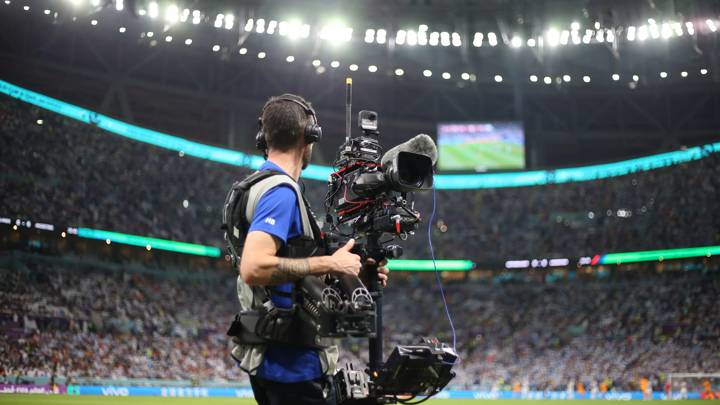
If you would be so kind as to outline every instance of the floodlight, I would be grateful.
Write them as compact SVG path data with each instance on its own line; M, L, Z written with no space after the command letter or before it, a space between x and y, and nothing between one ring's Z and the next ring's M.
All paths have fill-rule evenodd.
M529 78L530 81L534 83L538 81L538 77L535 75L531 75Z
M706 22L707 27L709 28L711 32L716 32L717 30L717 26L714 20L710 19L707 19Z
M634 26L630 26L628 27L627 36L627 40L630 41L634 41L636 38L636 27Z
M151 1L148 5L148 16L153 19L158 17L159 13L159 7L157 2L153 1Z
M498 43L496 34L493 32L489 32L488 35L488 41L491 47L497 46Z
M378 44L384 44L386 41L386 30L384 29L378 29L376 33L376 40Z
M271 20L268 24L268 26L266 32L266 33L271 35L274 34L278 23L274 20Z
M499 74L494 76L494 80L498 83L501 83L503 81L503 77Z
M225 23L224 25L225 29L231 30L233 28L235 19L233 14L227 14L225 18Z
M564 74L562 78L564 82L570 82L571 80L571 76L567 74Z
M521 38L517 36L514 36L511 41L511 46L515 48L519 48L522 46L523 42Z
M482 47L483 35L481 32L477 32L474 34L473 41L473 46L478 47Z
M179 10L177 6L173 4L171 4L166 8L165 17L166 21L171 24L177 23L179 20Z
M558 45L560 40L560 33L557 29L553 28L552 28L550 29L549 29L546 35L548 43L549 46L554 47Z
M452 45L456 47L458 47L462 44L460 36L457 32L453 32L452 35Z
M266 57L266 53L262 51L257 54L258 59L264 59Z
M338 68L340 64L340 62L336 60L335 60L331 62L330 65L333 68Z
M378 70L377 66L373 65L369 65L371 66L368 66L368 71L372 73L376 72Z
M451 74L448 72L443 72L442 74L442 78L448 80L451 78Z
M461 74L461 78L464 80L468 80L470 79L470 75L468 73L464 72Z
M414 31L413 30L409 30L408 32L407 30L407 45L411 46L415 46L417 43L417 33Z
M441 35L437 32L432 32L430 35L429 41L429 45L432 46L437 46L439 43L439 35Z
M358 65L356 64L352 64L348 66L349 70L353 71L357 71L358 69Z
M290 63L294 62L295 59L294 56L291 55L286 57L286 62Z
M441 45L445 47L450 46L451 43L450 38L450 34L447 32L441 32L440 35L440 41Z
M668 39L673 36L673 32L672 28L669 23L663 23L661 26L661 35L663 39Z
M611 76L613 81L618 81L620 78L619 74L616 73Z
M395 43L399 45L403 45L405 42L406 36L407 34L405 30L398 30L396 34L395 41Z
M431 77L432 75L432 71L427 69L423 71L423 76L427 77Z

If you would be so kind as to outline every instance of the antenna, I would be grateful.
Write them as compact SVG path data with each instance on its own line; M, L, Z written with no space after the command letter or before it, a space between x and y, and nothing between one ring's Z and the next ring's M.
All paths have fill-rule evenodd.
M350 143L351 133L351 125L352 103L352 78L348 77L346 80L346 111L345 124L346 138L345 143L346 145Z

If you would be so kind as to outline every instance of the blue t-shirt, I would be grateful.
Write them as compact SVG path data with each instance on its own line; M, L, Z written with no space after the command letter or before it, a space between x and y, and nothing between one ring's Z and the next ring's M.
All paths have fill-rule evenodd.
M281 185L271 189L262 196L258 203L248 232L255 231L261 231L269 234L281 241L284 246L289 239L303 234L301 216L296 193L290 185ZM279 345L268 345L263 362L257 370L257 376L269 380L286 383L312 380L322 376L322 370L318 354L315 350ZM276 306L283 308L289 308L292 304L292 298L271 295L271 299ZM275 286L270 289L290 294L294 288L294 283L287 283ZM279 166L267 160L259 170L275 170L285 173Z

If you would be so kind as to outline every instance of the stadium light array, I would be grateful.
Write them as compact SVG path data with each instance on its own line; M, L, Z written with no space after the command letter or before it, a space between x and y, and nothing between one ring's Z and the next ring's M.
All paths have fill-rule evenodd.
M525 40L516 33L503 44L511 47L519 48L525 45L531 47L547 45L553 47L579 42L582 34L582 42L615 42L615 30L602 28L597 21L593 29L587 28L583 30L577 22L572 22L569 30L552 27L543 35ZM463 39L459 33L444 31L428 31L427 24L420 24L417 28L396 30L394 43L399 45L461 46ZM695 24L690 21L683 23L675 21L666 21L659 23L652 19L648 19L647 23L640 26L629 26L626 31L628 41L664 38L695 33ZM297 19L284 21L248 18L245 22L243 29L248 32L264 33L270 35L278 34L290 38L307 38L312 28L307 24L303 24ZM154 1L147 4L149 18L158 18L159 14L170 24L177 22L187 22L191 15L193 25L202 22L202 14L199 10L181 9L173 4L160 6L158 2ZM351 41L353 29L336 20L317 32L318 37L336 43ZM474 32L472 46L481 47L486 43L492 47L498 46L500 42L496 33ZM365 43L386 43L387 30L380 28L368 28L365 32ZM213 22L217 28L230 29L234 28L235 18L232 13L217 13ZM718 22L711 18L703 21L703 32L717 32ZM465 72L456 74L462 80L476 81L475 74ZM571 82L569 74L557 77L557 84ZM220 44L215 44L211 46L212 52L218 52L222 49ZM398 75L396 70L401 70L404 76L405 70L402 66L386 73ZM450 72L442 72L441 77L447 80L453 77ZM141 37L154 38L154 32L141 33ZM377 65L370 65L367 70L372 73L377 72ZM669 72L659 72L661 80L669 77ZM582 83L591 83L590 76L582 76ZM352 71L356 71L360 68L354 63L347 67ZM164 35L165 42L172 42L174 38L170 35ZM335 68L340 67L341 61L333 61L331 67ZM703 67L700 71L700 76L707 76L708 70ZM265 52L261 51L257 53L259 60L266 57ZM532 75L529 80L534 83L540 80L536 75ZM684 70L679 76L686 79L690 74ZM553 78L545 77L542 81L550 85ZM188 46L194 42L190 37L183 41ZM492 78L499 83L505 81L498 75ZM239 48L239 54L243 55L247 53L247 48ZM611 77L613 81L619 81L619 75L614 73ZM116 8L124 7L124 3L115 1ZM158 40L149 41L150 46L157 46ZM118 32L126 33L126 27L119 27ZM93 19L90 24L95 25L99 24L98 20ZM423 77L431 77L432 73L428 75L422 70ZM285 60L291 59L295 62L295 57L287 56ZM634 82L638 82L638 77L634 75ZM138 12L144 14L145 9Z

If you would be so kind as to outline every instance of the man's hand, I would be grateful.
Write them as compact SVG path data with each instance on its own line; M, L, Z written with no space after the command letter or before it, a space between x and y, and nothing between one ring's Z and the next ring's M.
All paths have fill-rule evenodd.
M359 255L351 253L351 250L355 243L355 239L350 239L344 246L340 248L329 257L333 260L332 273L338 275L348 274L355 275L359 274L361 267L361 261Z
M386 287L388 282L389 270L386 266L387 264L387 259L383 259L379 264L377 268L377 272L378 280L382 287ZM366 259L366 264L371 264L371 265L376 263L374 259L370 258Z

